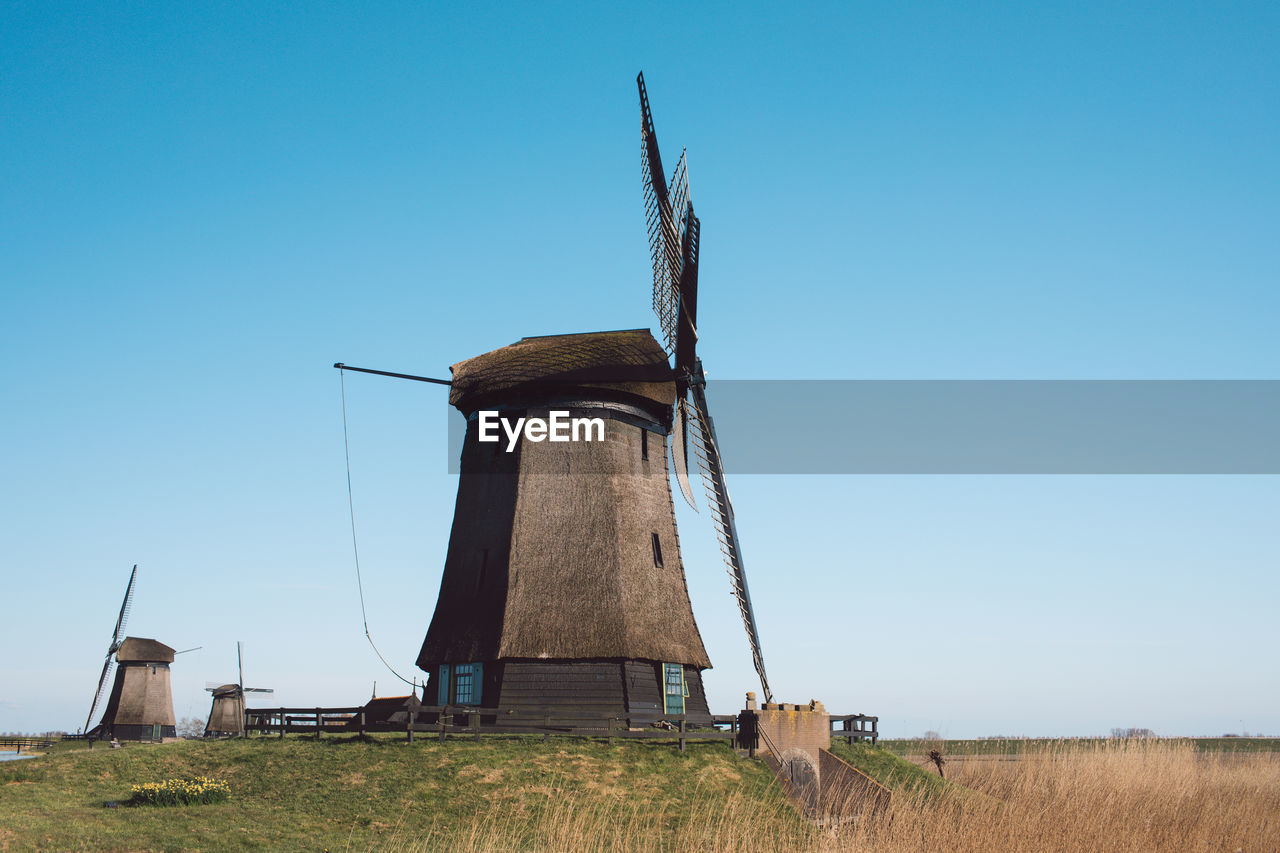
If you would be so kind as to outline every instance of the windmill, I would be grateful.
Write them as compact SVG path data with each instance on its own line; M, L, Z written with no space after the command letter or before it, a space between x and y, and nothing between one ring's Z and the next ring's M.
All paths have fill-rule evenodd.
M770 697L733 514L705 392L705 374L696 354L696 296L700 224L690 203L684 154L667 186L642 76L637 80L641 97L646 210L654 270L654 303L666 348L646 329L530 337L453 365L451 381L334 364L343 369L449 385L451 403L467 418L456 504L437 602L416 664L429 675L423 702L496 708L498 724L598 724L602 717L624 716L632 726L646 725L680 713L693 723L711 722L700 673L711 666L694 619L680 553L669 465L689 503L688 457L693 454L704 478L716 528L767 702ZM560 413L572 422L598 420L600 440L554 443L528 430L506 442L487 434L486 418L496 414L508 421L546 419Z
M136 563L132 569L124 597L106 654L101 674L84 728L85 733L90 732L90 727L102 698L105 687L115 664L113 657L119 649L123 641L123 632L130 612L137 571Z
M690 439L702 477L716 533L766 702L772 702L758 630L748 588L741 547L714 426L705 394L706 375L697 353L697 298L700 225L689 194L686 155L683 149L670 183L666 182L642 72L637 77L642 116L642 165L646 218L653 268L653 309L657 315L668 353L673 356L677 394L673 434L674 464L677 480L688 504L696 509L687 474Z
M131 607L137 572L137 564L132 570L85 728L86 734L93 737L156 741L177 736L170 678L170 665L177 655L196 650L200 647L177 652L172 648L153 639L122 635ZM113 666L117 667L103 715L97 726L90 728Z
M238 683L218 685L214 682L207 682L205 690L212 693L212 703L205 729L204 736L233 735L243 735L245 731L245 716L246 694L274 694L273 688L264 688L244 687L242 651L242 643L237 640Z

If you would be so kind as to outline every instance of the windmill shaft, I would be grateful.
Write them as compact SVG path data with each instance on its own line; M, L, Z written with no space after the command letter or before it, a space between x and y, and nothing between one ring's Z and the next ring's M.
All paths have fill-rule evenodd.
M765 702L772 702L772 695L767 679L760 640L750 596L735 519L724 476L715 433L714 423L710 415L705 394L705 378L699 362L696 366L696 380L692 385L698 430L700 434L699 463L722 551L731 580L731 587L737 601L749 642L754 664L760 679Z

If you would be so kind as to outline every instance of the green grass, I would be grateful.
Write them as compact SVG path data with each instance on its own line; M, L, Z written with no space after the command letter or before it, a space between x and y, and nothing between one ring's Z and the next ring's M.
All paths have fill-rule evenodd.
M536 816L568 801L613 802L658 813L673 836L701 810L731 795L747 797L778 820L797 822L765 765L739 758L723 743L691 743L685 754L666 743L623 743L613 746L586 740L490 737L480 742L458 739L441 744L426 737L408 745L402 736L384 736L362 742L355 738L258 738L127 746L120 749L67 747L37 759L0 764L0 848L207 850L236 849L365 849L379 845L430 844L430 838L449 838L450 829L474 824L476 814ZM134 783L207 775L228 781L232 793L228 802L158 809L123 806ZM120 808L104 808L105 801L120 802Z
M884 749L899 755L922 755L941 744L945 755L1008 755L1039 750L1068 743L1081 746L1100 745L1111 740L1104 738L1085 738L1066 741L1056 739L997 739L928 741L920 739L880 740L878 745ZM1198 750L1208 752L1280 752L1280 739L1272 738L1183 738L1179 739L1160 739L1164 742L1190 743Z
M766 850L774 839L787 848L814 842L821 830L801 820L763 763L738 758L725 743L693 742L683 755L666 742L621 742L611 747L598 740L530 737L451 738L443 744L428 736L409 744L398 733L361 740L356 737L231 739L111 748L100 742L90 751L85 742L64 742L39 759L0 763L0 848L131 850L470 848L478 826L517 849L547 846L546 825L595 813L595 828L624 824L622 832L647 832L654 847L740 846L738 836L698 836L698 829L731 805ZM897 793L922 792L927 800L944 791L966 791L882 747L834 742L831 751ZM157 808L126 806L133 785L194 776L227 780L229 801Z
M912 792L921 791L928 797L939 794L949 788L959 788L945 780L890 751L867 743L856 742L851 745L837 739L833 739L830 752L863 772L894 792Z

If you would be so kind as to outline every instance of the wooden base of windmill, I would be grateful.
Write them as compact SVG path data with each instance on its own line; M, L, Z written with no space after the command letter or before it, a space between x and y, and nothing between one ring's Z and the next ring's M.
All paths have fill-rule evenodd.
M666 684L675 682L662 663L647 661L599 660L595 661L511 660L481 665L479 685L473 682L476 664L467 664L461 680L464 695L459 695L459 675L457 668L439 667L429 678L425 694L429 702L444 705L473 705L498 709L494 724L516 726L601 727L609 720L622 720L628 728L646 727L682 713L691 725L708 725L712 722L699 668L690 665L681 666L682 690L667 693Z

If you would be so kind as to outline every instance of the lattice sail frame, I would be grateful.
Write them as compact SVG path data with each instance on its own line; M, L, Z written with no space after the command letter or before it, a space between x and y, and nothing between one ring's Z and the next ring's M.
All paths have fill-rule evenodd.
M131 609L137 573L136 563L133 567L122 604L108 649L103 667L94 697L83 731L88 732L100 705L109 679L115 667L115 662L112 657L122 644L122 637Z
M654 275L653 304L668 353L676 357L678 396L674 421L673 460L679 485L690 505L694 506L687 475L684 440L686 429L691 433L694 453L702 476L718 540L766 701L772 701L733 513L716 438L705 395L705 374L695 354L696 328L692 308L681 305L681 277L689 274L691 299L695 301L700 229L689 196L686 153L684 149L671 180L670 193L666 185L642 73L637 79L642 106L642 169L647 227ZM682 312L689 313L686 331L689 337L677 353ZM693 405L684 397L692 390Z
M682 259L691 213L687 172L687 158L684 150L670 181L670 189L657 186L653 179L654 169L650 159L650 149L657 150L646 100L642 120L641 158L646 220L653 270L653 309L658 318L665 346L669 354L674 354L679 312L679 284L682 268ZM678 210L680 219L678 224L675 215Z
M723 465L715 435L714 425L709 412L703 386L698 384L693 387L694 404L690 409L689 419L694 454L702 478L717 538L731 586L748 638L754 664L761 682L765 702L772 702L772 694L768 682L763 657L762 647L751 601L732 504L724 477Z

